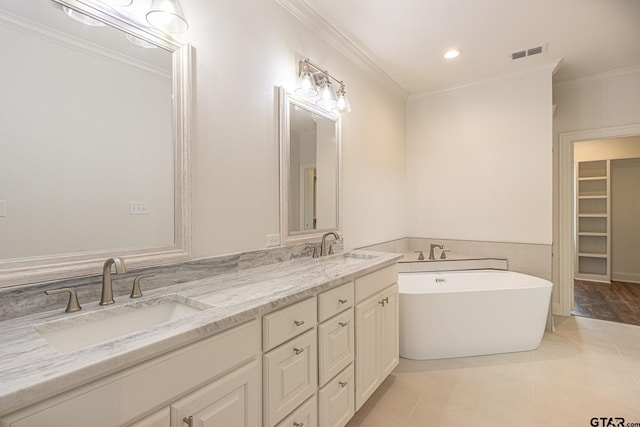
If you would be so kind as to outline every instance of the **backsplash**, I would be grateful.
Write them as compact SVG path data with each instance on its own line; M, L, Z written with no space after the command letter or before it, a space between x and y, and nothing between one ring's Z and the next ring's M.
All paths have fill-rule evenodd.
M142 279L141 284L142 291L173 285L225 273L229 273L304 257L312 256L314 249L310 243L265 249L188 261L181 263L128 270L125 274L112 274L113 292L115 297L130 294L134 278L140 274L155 273L155 276ZM99 300L101 293L102 274L100 274L12 287L0 289L0 321L20 317L27 315L67 307L68 294L46 296L44 290L66 287L76 288L80 304ZM336 253L343 251L343 241L339 241L333 246Z

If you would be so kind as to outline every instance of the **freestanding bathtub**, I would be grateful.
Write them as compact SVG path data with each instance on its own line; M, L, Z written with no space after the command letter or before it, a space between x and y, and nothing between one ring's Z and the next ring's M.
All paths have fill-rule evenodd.
M538 347L544 333L550 301L552 285L550 281L510 271L480 270L476 271L427 273L399 273L400 335L400 357L421 360L472 356L532 350Z

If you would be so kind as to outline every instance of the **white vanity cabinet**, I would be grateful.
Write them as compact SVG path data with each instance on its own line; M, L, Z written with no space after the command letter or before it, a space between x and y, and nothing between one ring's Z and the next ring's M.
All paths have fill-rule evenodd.
M247 323L111 375L8 415L0 421L1 427L40 427L44 426L85 427L109 427L131 425L138 427L186 427L179 415L201 417L204 409L221 413L221 419L235 421L225 425L250 426L259 425L261 415L260 386L260 333L259 324L255 319ZM244 390L243 401L235 403L230 402L240 395L239 389ZM171 414L171 421L167 421L167 414Z
M316 327L317 321L316 298L314 297L284 308L275 312L263 316L263 346L265 352L263 356L263 408L264 426L273 427L311 397L315 398L317 387L317 340Z
M355 309L355 324L356 346L355 370L356 410L360 408L388 375L399 364L399 325L397 271L397 266L393 265L362 277L355 281L356 304Z
M320 323L318 327L319 379L320 389L318 393L318 425L325 427L342 427L351 419L355 412L354 399L354 376L353 371L355 333L353 304L354 300L354 283L350 282L318 295L318 311Z

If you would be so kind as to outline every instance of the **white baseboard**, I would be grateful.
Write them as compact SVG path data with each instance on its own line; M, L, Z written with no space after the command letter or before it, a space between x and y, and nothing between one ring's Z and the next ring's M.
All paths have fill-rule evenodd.
M611 279L615 281L629 282L636 283L640 283L640 274L636 273L613 272L612 272L612 276Z

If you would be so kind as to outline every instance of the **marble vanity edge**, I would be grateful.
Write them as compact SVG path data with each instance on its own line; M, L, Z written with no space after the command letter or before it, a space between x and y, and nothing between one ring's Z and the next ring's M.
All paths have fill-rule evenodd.
M21 348L14 348L10 342L4 342L2 346L10 346L15 353L14 367L0 366L0 377L5 378L5 374L9 371L19 385L10 390L3 390L0 385L0 417L70 390L77 388L101 378L213 335L298 301L314 296L318 293L335 287L382 268L395 264L401 255L378 252L368 252L377 256L372 259L361 258L361 265L339 267L333 266L339 272L330 277L321 277L307 287L303 282L299 288L275 292L263 301L256 301L234 311L232 310L220 315L215 314L216 306L197 314L169 323L171 330L160 336L155 328L153 337L140 333L118 339L119 345L126 339L136 342L137 347L126 349L116 354L109 354L103 347L109 346L95 346L106 354L96 357L88 357L86 361L81 360L66 369L53 372L56 363L48 364L46 360L42 361L42 365L51 371L39 372L38 379L24 384L19 384L22 377L20 369L27 370L32 367L20 365ZM176 292L207 303L202 296L194 296L190 290L192 285L199 285L206 287L207 282L215 282L218 276L207 278L155 290L149 293L149 297ZM43 315L37 314L10 321L0 322L0 335L4 335L2 326L13 328L18 324L23 323L22 328L32 328L33 324L43 322ZM276 266L257 267L244 273L250 277L256 272L258 277L264 271L273 271L286 276L287 263L284 263L284 272ZM323 260L293 260L295 268L302 270L307 263L323 263ZM85 350L64 355L55 354L57 359L85 354ZM32 318L31 325L24 325ZM216 294L215 288L209 293ZM228 273L230 277L237 275Z

